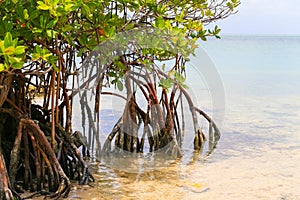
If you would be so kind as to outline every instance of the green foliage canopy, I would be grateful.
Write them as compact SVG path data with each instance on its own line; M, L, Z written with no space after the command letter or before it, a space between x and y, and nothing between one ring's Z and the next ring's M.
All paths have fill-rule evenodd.
M58 70L58 62L59 58L64 58L64 54L72 50L80 57L85 56L99 44L106 40L114 37L117 33L139 27L149 27L165 29L175 34L169 40L182 48L177 51L187 58L196 47L195 41L200 38L205 41L207 36L212 36L219 37L220 30L217 26L211 30L206 30L205 25L219 19L225 18L234 13L236 7L241 3L237 0L199 0L195 1L185 0L119 0L115 1L101 0L81 0L77 1L69 0L45 0L41 1L29 0L11 0L0 2L0 71L12 71L15 69L21 69L26 70L33 62L41 61L45 64ZM167 55L161 50L158 45L157 49L144 49L145 53L161 58ZM162 44L160 40L156 44Z

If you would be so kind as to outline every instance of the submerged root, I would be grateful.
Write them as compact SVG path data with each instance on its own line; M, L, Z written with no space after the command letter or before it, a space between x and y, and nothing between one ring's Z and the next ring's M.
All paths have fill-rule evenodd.
M150 109L146 112L139 108L135 101L134 97L130 100L128 100L126 105L122 116L115 125L111 132L108 136L103 146L102 151L102 155L106 155L112 152L120 152L124 151L134 153L143 153L145 149L145 139L146 135L150 146L149 151L154 153L158 150L160 152L164 151L166 154L176 158L182 156L182 151L175 136L173 136L174 133L169 129L169 125L165 124L164 126L158 125L158 121L151 117L150 116ZM140 129L142 129L142 135L139 135ZM114 140L114 148L112 148L112 143ZM142 123L145 126L141 126ZM156 132L155 134L153 130Z
M195 135L194 142L194 149L197 150L202 150L204 146L204 143L206 139L205 136L200 128L198 128Z
M59 186L57 190L54 194L51 194L45 197L46 198L54 199L65 198L67 197L69 193L71 188L71 184L69 179L67 178L62 178L62 179Z
M162 151L166 154L177 158L183 155L181 147L184 135L184 117L183 104L181 104L181 114L178 108L179 101L182 102L182 97L185 97L189 106L195 133L194 140L194 150L202 153L206 140L206 136L199 126L198 121L198 115L199 115L205 118L209 124L209 144L207 154L208 156L216 146L220 137L220 133L215 123L206 113L194 106L193 102L186 90L180 86L174 87L169 98L168 93L165 89L162 89L161 100L158 102L157 95L157 91L151 86L144 84L143 86L141 81L129 76L133 81L139 85L148 103L147 110L143 111L136 102L135 95L131 90L130 84L126 83L127 93L127 101L122 116L114 126L111 132L108 136L103 146L102 154L106 155L111 152L120 152L124 151L134 153L143 153L145 149L146 136L148 140L149 152ZM180 94L176 96L176 91L179 90ZM180 119L180 115L183 117ZM149 94L145 91L147 90Z

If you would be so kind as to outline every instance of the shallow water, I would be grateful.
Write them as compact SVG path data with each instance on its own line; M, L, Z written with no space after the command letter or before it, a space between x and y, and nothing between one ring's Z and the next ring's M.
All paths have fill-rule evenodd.
M68 199L224 199L300 199L300 78L300 37L288 37L228 36L218 41L212 40L202 45L205 50L215 64L223 80L226 95L226 99L224 120L221 127L222 137L214 153L208 157L194 155L188 143L184 146L185 154L183 158L167 162L158 166L150 158L146 161L142 159L131 160L131 165L124 164L124 160L129 161L130 158L120 158L110 161L118 164L112 165L105 161L90 163L96 180L93 186L74 186ZM121 113L104 110L102 114L107 118L101 122L103 130L109 130L116 115ZM197 101L208 112L214 109L211 103L211 96L200 97ZM210 93L203 83L190 89L196 96ZM199 87L203 90L203 94L199 91Z

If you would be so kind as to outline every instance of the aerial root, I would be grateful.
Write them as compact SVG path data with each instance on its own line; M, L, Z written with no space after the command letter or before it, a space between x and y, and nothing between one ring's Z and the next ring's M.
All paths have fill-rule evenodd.
M92 181L94 182L94 178L89 171L87 163L86 163L72 138L63 130L59 131L56 128L56 141L62 141L64 156L71 156L75 159L69 160L70 165L66 165L62 169L63 161L61 164L59 161L47 138L48 131L44 127L49 127L43 123L40 123L26 117L17 117L8 112L6 112L16 120L17 125L17 133L13 141L12 149L10 152L10 158L9 173L7 172L6 163L2 154L2 150L0 147L0 199L12 200L15 199L22 199L14 189L21 182L26 190L37 191L37 192L30 196L25 198L26 199L34 197L38 195L47 195L46 198L53 199L57 199L67 197L71 189L71 183L68 175L78 172L79 185L85 185ZM20 178L16 178L20 167L24 170L24 177L20 180ZM70 166L75 164L75 168ZM64 137L61 137L63 132ZM64 173L66 169L67 174Z
M0 150L0 187L2 190L3 187L4 196L1 196L3 194L2 191L0 191L0 197L1 199L5 198L7 200L14 200L14 198L11 189L9 187L9 179L8 179L6 167L4 158L3 157L1 149Z
M69 134L65 132L63 128L61 126L57 126L56 131L57 132L58 132L61 138L60 137L61 142L63 137L63 141L68 145L66 145L69 150L69 154L75 157L79 162L80 163L76 165L82 167L82 173L80 178L80 172L78 178L80 179L79 184L81 185L85 185L89 184L90 181L94 182L94 178L90 172L87 164L83 158L82 154L81 153L76 146L73 138L71 138Z

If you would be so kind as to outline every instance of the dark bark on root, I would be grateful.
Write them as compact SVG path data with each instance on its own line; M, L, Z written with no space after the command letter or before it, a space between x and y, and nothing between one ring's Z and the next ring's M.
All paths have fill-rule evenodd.
M18 194L13 190L17 185L15 184L22 182L23 188L33 191L41 191L47 190L54 193L48 195L47 198L51 198L56 199L67 196L71 187L70 179L66 174L54 152L47 137L47 133L50 129L50 126L41 122L40 124L44 129L43 131L36 120L34 121L28 118L24 118L21 114L11 109L2 109L0 111L0 115L5 118L9 116L13 121L9 123L16 123L18 124L13 143L9 158L9 165L7 165L1 151L1 145L0 148L0 199L13 199L15 195L18 199ZM78 160L79 162L75 164L78 172L79 184L87 184L94 179L90 173L88 167L71 136L61 127L57 126L55 130L56 136L56 140L63 137L62 141L63 149L67 149L66 156L72 156ZM76 170L67 167L71 172L68 173L74 174ZM8 173L5 166L9 166L9 173ZM24 172L24 176L17 175ZM2 138L6 141L8 138Z

